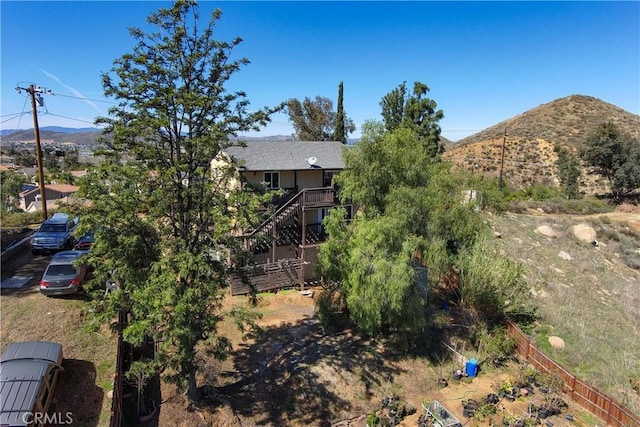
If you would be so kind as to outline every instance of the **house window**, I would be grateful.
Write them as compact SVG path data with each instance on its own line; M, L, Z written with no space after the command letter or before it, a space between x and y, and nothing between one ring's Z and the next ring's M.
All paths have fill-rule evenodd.
M273 189L278 188L280 187L279 182L279 172L265 172L264 175L264 181L267 185L268 188Z

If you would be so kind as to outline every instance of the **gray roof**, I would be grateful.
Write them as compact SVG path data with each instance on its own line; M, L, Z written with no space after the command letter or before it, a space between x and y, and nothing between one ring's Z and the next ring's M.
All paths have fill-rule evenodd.
M50 362L39 360L11 360L0 363L0 425L17 426L27 426L28 417L24 416L32 411L42 385L43 380L47 373Z
M258 171L305 170L313 167L306 160L314 156L316 160L313 168L322 169L344 169L342 152L347 146L338 141L247 141L245 147L230 147L224 151L241 162L244 170Z
M33 411L35 403L51 366L59 366L62 360L62 346L58 343L39 341L11 343L0 358L0 425L25 426L30 419L27 415Z
M39 359L58 363L62 350L61 344L53 342L41 341L27 341L23 342L16 342L9 345L1 357L1 361L4 362L11 360L24 359Z

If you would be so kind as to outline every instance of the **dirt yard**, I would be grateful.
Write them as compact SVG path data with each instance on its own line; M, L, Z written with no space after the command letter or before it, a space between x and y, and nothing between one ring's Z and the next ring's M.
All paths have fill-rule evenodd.
M423 412L422 404L437 399L465 425L486 426L500 422L505 415L520 415L528 411L528 404L548 397L536 389L533 396L522 397L512 402L501 400L497 414L482 421L463 417L462 402L471 399L482 400L507 379L512 380L523 373L517 362L502 370L493 370L481 365L480 375L469 382L456 382L450 378L455 364L429 355L407 356L395 352L385 340L368 339L349 329L333 331L324 329L316 317L314 301L293 290L261 295L259 332L244 336L229 323L222 323L220 332L232 339L233 353L222 363L202 353L205 369L199 378L203 399L198 405L187 408L183 399L171 386L162 383L159 419L146 425L187 427L198 426L365 426L367 416L376 410L383 414L381 401L395 395L417 411L403 419L399 425L416 426ZM626 342L626 347L603 361L613 369L633 359L618 361L613 355L634 354L637 342L619 337L622 319L610 317L628 312L637 317L638 306L626 307L637 295L638 273L625 268L619 257L618 243L603 235L600 248L578 243L568 235L569 226L585 217L539 215L512 215L490 220L502 237L498 240L506 253L520 254L537 295L554 333L567 338L567 349L556 356L575 360L587 350ZM115 360L115 337L106 330L96 333L82 329L84 318L82 297L45 298L37 290L37 282L47 262L46 257L39 257L14 274L34 277L23 289L3 291L0 297L0 351L13 341L29 339L53 339L62 343L65 353L64 372L56 397L55 410L74 412L74 426L107 426ZM571 405L562 414L548 419L555 426L604 426L603 422ZM617 214L604 214L612 221L627 222L633 229L640 224L640 211L631 210ZM533 232L538 225L550 225L561 232L559 239L544 238ZM598 327L596 335L583 336L592 326L610 318L614 319ZM241 296L226 300L226 308L246 302ZM575 258L571 262L557 257L560 250L569 253ZM443 376L449 378L448 387L440 388L437 379ZM581 307L593 307L594 310L574 312ZM574 416L572 423L565 419L566 413ZM588 355L589 362L600 360Z
M74 426L92 427L109 425L111 402L107 394L113 387L113 376L115 371L116 339L106 328L97 332L87 330L82 327L85 316L83 310L85 302L82 295L59 298L48 298L40 294L37 286L40 276L34 275L25 287L17 289L3 289L0 299L0 353L12 342L31 340L55 341L63 345L64 360L62 365L64 369L54 395L51 411L59 413L70 413ZM33 266L38 265L38 271L43 270L47 262L47 257L40 257L29 265ZM26 275L32 273L18 271L17 274Z
M471 420L463 416L462 400L484 400L489 393L497 393L497 388L507 379L514 380L521 372L522 367L515 363L502 370L482 369L478 377L462 382L451 378L452 360L446 361L443 367L427 357L406 357L393 352L384 341L363 338L349 329L334 332L324 330L314 314L314 301L295 291L285 291L275 294L263 294L260 309L264 317L259 321L262 331L243 341L240 333L225 324L222 331L232 338L234 352L225 363L209 359L200 380L204 397L198 406L185 410L185 402L173 387L163 384L158 426L352 426L365 427L368 414L380 409L382 399L398 395L406 405L416 409L415 413L406 417L398 425L415 427L424 411L421 404L437 399L464 424ZM540 402L547 395L537 394L511 402L503 399L498 405L499 413L482 421L471 419L472 425L488 426L498 422L506 415L521 415L527 411L529 402ZM548 419L555 426L594 426L603 424L572 405L562 414ZM228 307L245 302L241 296L228 299ZM443 374L449 378L449 386L439 388L438 380ZM573 424L564 418L569 412L574 418Z

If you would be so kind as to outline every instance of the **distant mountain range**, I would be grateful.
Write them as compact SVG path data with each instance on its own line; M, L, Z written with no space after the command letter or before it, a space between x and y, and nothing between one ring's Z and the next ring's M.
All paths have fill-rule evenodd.
M72 128L56 126L47 126L43 127L40 127L40 131L54 132L61 133L72 134L81 133L100 132L100 129L96 128ZM0 136L8 135L13 133L24 132L31 132L33 135L33 128L28 129L4 129L0 130Z
M518 188L536 183L555 185L558 181L555 163L557 156L554 149L557 145L564 145L575 150L599 124L605 121L613 122L622 131L640 140L640 116L594 97L582 95L571 95L539 106L455 142L444 139L445 149L444 158L450 160L457 166L482 175L496 177L500 174L502 152L504 147L503 176L510 186ZM94 128L77 129L60 127L44 127L40 129L41 142L73 143L90 148L102 134L100 129ZM0 133L3 142L34 142L33 129L15 131L4 130ZM583 188L588 193L601 190L602 182L598 182L598 176L585 176ZM266 137L241 137L245 140L293 140L291 135L275 135ZM356 143L358 139L349 139L348 144Z

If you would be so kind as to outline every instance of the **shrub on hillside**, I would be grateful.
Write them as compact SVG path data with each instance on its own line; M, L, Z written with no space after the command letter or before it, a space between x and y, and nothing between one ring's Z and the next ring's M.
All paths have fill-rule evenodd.
M640 254L637 249L640 245L640 233L639 233L628 227L615 224L607 217L601 217L599 223L592 223L598 235L600 240L608 240L617 243L621 257L627 266L634 269L640 269Z
M514 213L524 213L529 209L538 210L548 214L563 214L584 215L604 213L613 211L613 206L609 204L606 200L602 200L594 198L574 199L568 200L561 196L557 196L552 198L541 201L531 200L513 200L508 203L508 211Z

